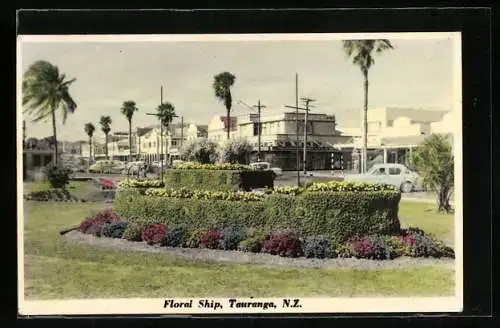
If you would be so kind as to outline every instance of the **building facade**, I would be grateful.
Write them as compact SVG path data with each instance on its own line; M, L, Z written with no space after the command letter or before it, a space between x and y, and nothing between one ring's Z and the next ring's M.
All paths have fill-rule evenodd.
M410 108L401 108L390 107L386 108L379 108L369 109L367 115L368 129L367 140L368 156L367 169L377 163L398 163L407 164L413 150L417 147L430 135L435 133L445 135L452 138L454 127L453 112L424 109ZM347 169L352 169L359 172L359 150L362 146L361 129L357 128L339 128L345 136L352 137L349 143L337 145L343 150L345 157L345 161Z
M280 167L284 170L297 170L297 156L299 156L299 169L303 169L303 158L305 117L304 113L284 112L279 114L261 115L260 120L260 159L271 163ZM333 115L310 113L307 122L306 165L307 170L327 170L331 168L331 161L332 153L337 152L335 144L345 142L349 139L341 135L340 131L336 131L336 121ZM245 139L253 146L251 161L256 161L258 157L259 145L259 118L257 114L250 114L240 117L231 130L231 137ZM223 117L215 117L209 125L208 138L222 144L227 138L227 125Z

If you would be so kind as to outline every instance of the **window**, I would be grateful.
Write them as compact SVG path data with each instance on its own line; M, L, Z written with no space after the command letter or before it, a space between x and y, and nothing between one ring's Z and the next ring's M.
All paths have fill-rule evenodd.
M388 120L387 122L387 126L392 127L393 125L393 120Z
M379 168L375 170L374 170L372 174L375 175L385 175L386 173L385 169L386 168L383 167Z
M392 175L400 175L401 173L401 169L396 167L390 167L389 170L389 174Z
M176 140L172 140L171 144L173 148L174 147L177 146L177 141Z

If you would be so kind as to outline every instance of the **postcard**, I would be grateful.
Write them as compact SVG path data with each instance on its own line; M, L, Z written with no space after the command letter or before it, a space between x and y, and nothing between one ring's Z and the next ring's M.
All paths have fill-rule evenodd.
M18 35L17 46L17 119L19 311L20 315L173 314L235 314L461 312L463 305L462 193L462 113L461 34L457 32L422 33L131 35Z

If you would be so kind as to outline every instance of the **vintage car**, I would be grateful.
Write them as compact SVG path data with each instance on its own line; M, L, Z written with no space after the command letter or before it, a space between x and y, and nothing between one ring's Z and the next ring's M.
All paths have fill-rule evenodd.
M387 163L385 164L375 164L364 174L346 174L343 179L345 181L357 181L371 183L381 183L393 185L399 188L404 193L408 193L414 191L420 191L424 190L422 179L416 172L412 171L402 164L392 163Z
M270 170L274 172L276 176L280 176L284 173L282 173L282 169L278 167L272 167L270 163L268 162L253 162L255 163L250 163L250 166L255 170Z

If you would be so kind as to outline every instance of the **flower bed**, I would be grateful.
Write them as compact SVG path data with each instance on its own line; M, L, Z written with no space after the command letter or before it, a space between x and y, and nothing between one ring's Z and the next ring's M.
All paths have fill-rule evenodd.
M80 200L69 193L69 191L63 188L52 188L46 190L34 191L24 195L24 200L37 201L41 201L70 202L82 202L85 200Z
M133 222L123 220L111 210L107 209L85 219L81 224L78 230L82 233L104 238L120 238L133 242L137 242L164 247L202 248L257 253L264 253L284 257L300 257L324 259L329 258L352 258L378 260L390 260L401 256L414 257L431 257L438 258L443 257L454 258L454 250L432 236L419 229L414 228L402 229L397 234L389 235L359 235L340 243L324 235L314 235L301 237L293 231L276 230L248 229L230 226L219 229L212 229L206 230L194 228L189 229L186 225L169 226L162 224L152 224L136 218Z

